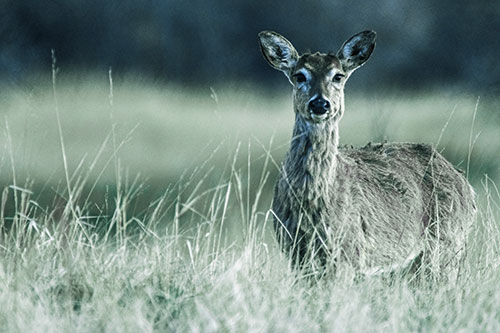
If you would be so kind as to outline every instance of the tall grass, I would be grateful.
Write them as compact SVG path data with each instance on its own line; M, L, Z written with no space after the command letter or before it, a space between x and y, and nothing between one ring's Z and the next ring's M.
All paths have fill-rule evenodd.
M137 117L130 111L121 116L120 92L107 87L104 96L107 123L98 116L97 131L89 133L88 154L83 158L74 154L79 148L71 134L78 136L78 130L67 132L65 126L72 126L63 110L67 91L61 92L54 83L60 115L60 133L66 145L50 156L55 162L39 167L63 172L62 183L45 178L41 187L35 185L48 170L33 171L31 180L24 180L30 163L22 163L18 140L24 140L15 129L20 124L16 114L6 113L4 153L0 169L5 174L0 206L0 330L9 332L112 331L194 331L204 332L237 331L496 331L500 328L500 294L498 290L500 238L499 224L500 195L493 179L485 176L475 183L482 209L469 237L467 258L458 282L437 284L425 280L412 283L403 278L379 276L356 278L346 274L318 278L292 268L288 258L279 250L273 234L270 201L277 168L291 128L283 125L287 133L273 133L268 137L257 130L250 137L236 138L223 134L232 144L208 146L201 162L196 160L171 180L161 184L159 193L146 203L139 201L158 178L154 166L147 166L145 176L135 176L134 167L127 168L127 146L138 140L142 145L154 123L147 123L146 131L137 134L134 123L121 132L123 117ZM239 120L228 111L247 97L234 97L225 105L219 92L217 107L219 127L206 121L205 140L224 123L237 128ZM346 120L346 142L357 136L355 122L360 131L369 124L361 120L371 117L369 111ZM457 153L445 132L441 137L441 129L450 113L445 111L440 117L444 120L433 134L431 141L440 138L440 146ZM274 117L251 110L254 120L244 122L246 130ZM429 103L426 99L410 100L403 112L412 120L411 106ZM383 136L399 139L394 123L388 121ZM483 135L493 135L478 112L475 127L484 129ZM178 118L187 123L206 112L217 116L204 110ZM461 128L452 118L447 127L455 135ZM477 155L471 154L471 175L477 167ZM464 131L465 138L456 139L468 147L470 132ZM376 103L394 105L405 103L398 99L390 102L382 100ZM473 152L484 152L480 136ZM474 106L472 102L472 108L463 114L469 125ZM97 112L85 116L74 114L75 121L93 117ZM458 106L454 114L460 125L462 108ZM144 121L154 113L143 109ZM363 109L364 99L351 105ZM260 100L247 100L249 104L260 105ZM164 171L177 175L177 167ZM282 113L278 108L276 119L281 122ZM80 114L88 107L74 107ZM172 147L165 147L165 154L172 154ZM87 126L94 121L87 119L82 122ZM195 131L186 124L184 131ZM186 142L179 150L188 149ZM174 117L177 110L167 112ZM274 135L276 143L268 141Z
M246 171L238 171L230 167L216 186L202 189L205 177L203 168L188 177L183 195L167 192L142 216L129 216L126 209L140 185L123 186L123 191L115 199L120 202L111 217L86 217L85 208L75 207L76 214L72 214L68 202L59 210L46 211L38 207L29 190L12 187L4 192L3 203L9 190L18 198L18 211L9 228L7 218L2 216L2 231L0 277L0 324L4 331L162 331L166 330L197 331L378 331L435 331L497 331L500 325L498 278L500 235L497 222L499 211L497 190L489 179L485 179L482 197L486 203L470 236L467 260L457 284L410 283L403 278L369 277L360 279L339 275L317 279L291 267L288 259L278 249L269 229L271 216L268 211L253 210L261 193L249 196L245 189ZM166 213L173 204L173 214Z

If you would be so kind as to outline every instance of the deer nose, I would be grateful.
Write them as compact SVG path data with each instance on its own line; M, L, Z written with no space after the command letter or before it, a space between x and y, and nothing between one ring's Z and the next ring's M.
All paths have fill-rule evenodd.
M313 113L317 115L322 115L328 112L330 108L330 103L326 100L322 98L317 98L309 102L309 107L312 112Z

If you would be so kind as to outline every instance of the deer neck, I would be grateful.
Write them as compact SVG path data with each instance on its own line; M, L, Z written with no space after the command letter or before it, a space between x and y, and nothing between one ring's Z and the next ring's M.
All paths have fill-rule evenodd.
M285 172L296 193L302 200L306 200L312 208L320 208L321 203L328 199L330 185L335 181L337 161L339 136L338 129L338 120L330 119L318 124L313 124L305 120L300 114L296 113L296 118L291 147L285 163Z

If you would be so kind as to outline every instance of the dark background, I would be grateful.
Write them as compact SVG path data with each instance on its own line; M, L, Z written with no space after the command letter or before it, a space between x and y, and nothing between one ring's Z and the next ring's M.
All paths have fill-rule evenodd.
M367 29L377 30L379 43L368 67L355 76L357 89L374 88L403 90L428 89L438 85L464 89L476 94L486 94L500 92L500 1L471 0L371 1L361 0L339 1L265 1L242 0L193 1L67 0L54 1L26 0L0 0L2 10L0 20L0 82L21 87L32 75L50 70L50 50L55 49L59 67L65 71L107 71L111 65L115 75L138 74L157 81L185 85L212 85L238 81L256 83L265 87L277 84L286 88L287 83L265 66L258 49L256 34L265 29L278 31L292 41L300 53L309 50L333 51L338 49L342 42L357 32Z

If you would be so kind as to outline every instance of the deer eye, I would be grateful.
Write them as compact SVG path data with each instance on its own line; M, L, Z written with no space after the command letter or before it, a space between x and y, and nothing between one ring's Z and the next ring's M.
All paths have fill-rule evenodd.
M295 79L297 83L302 83L306 81L307 80L304 74L300 73L296 73L298 74L294 74L293 76Z
M345 75L341 74L337 74L333 77L332 81L336 83L340 82Z

